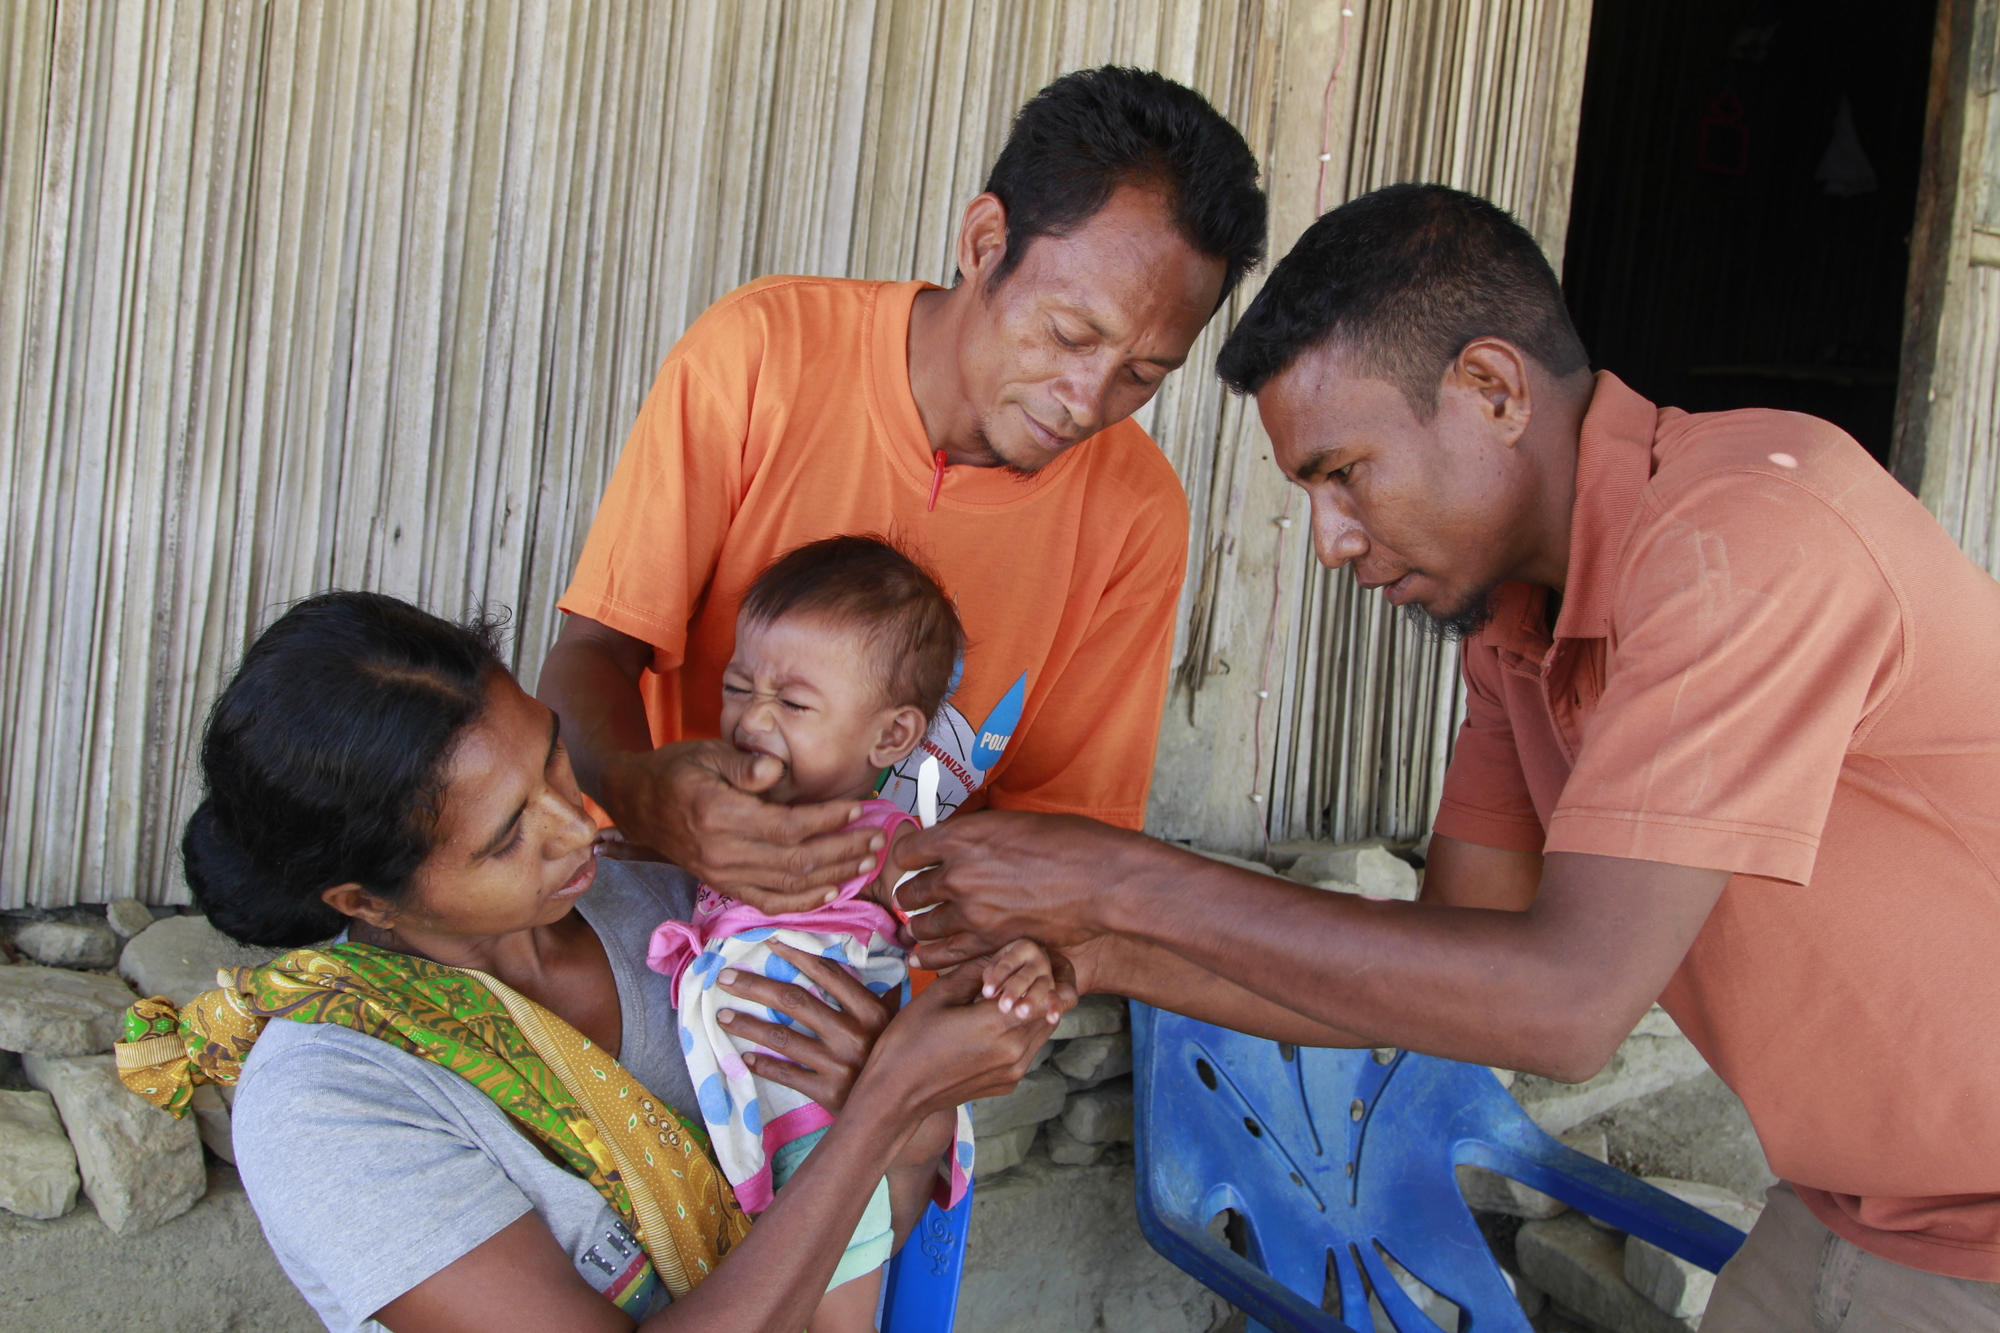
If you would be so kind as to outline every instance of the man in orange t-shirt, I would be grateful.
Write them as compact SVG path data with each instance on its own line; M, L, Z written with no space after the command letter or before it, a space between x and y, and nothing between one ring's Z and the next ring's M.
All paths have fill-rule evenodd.
M762 278L705 311L667 357L618 464L561 607L568 615L540 678L539 696L557 712L581 784L631 843L652 847L713 885L774 913L814 905L880 848L880 833L840 831L854 816L846 804L778 809L754 798L783 774L777 759L738 752L717 729L740 596L770 561L828 535L879 533L927 563L956 602L970 641L961 676L920 751L887 779L883 796L914 808L916 764L926 752L940 760L944 812L970 805L1082 814L1136 830L1143 822L1186 553L1188 507L1172 466L1130 415L1147 402L1264 246L1265 205L1246 143L1199 95L1156 74L1110 67L1066 75L1024 106L983 193L967 206L955 251L961 279L954 287L798 277Z
M944 904L915 921L927 967L1024 935L1067 949L1082 989L1112 990L1281 1041L1397 1046L1579 1082L1597 1071L1656 999L1745 1103L1780 1185L1713 1291L1704 1330L2000 1330L2000 621L2000 584L1970 561L1917 501L1836 427L1793 413L1741 411L1694 416L1653 406L1606 372L1594 376L1534 239L1492 204L1442 187L1410 185L1365 195L1320 219L1276 268L1219 358L1225 380L1257 396L1276 462L1310 495L1318 557L1464 638L1468 715L1449 766L1419 904L1369 902L1215 865L1145 840L1016 815L978 815L897 844L901 865L943 864L901 891L906 905Z

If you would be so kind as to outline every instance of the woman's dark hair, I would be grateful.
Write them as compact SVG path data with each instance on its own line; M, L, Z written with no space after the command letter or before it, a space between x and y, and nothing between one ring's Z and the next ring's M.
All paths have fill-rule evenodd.
M745 594L739 613L749 625L769 625L794 614L819 616L857 630L875 650L874 671L885 701L892 706L915 705L930 721L951 689L967 640L955 608L932 574L886 539L869 534L830 537L794 549L766 566Z
M1161 191L1182 235L1198 252L1225 261L1225 277L1217 306L1265 255L1267 200L1257 185L1257 161L1240 133L1198 93L1155 72L1109 65L1064 75L1040 91L1020 109L984 189L998 197L1007 210L1006 249L990 280L997 285L1018 265L1035 237L1067 235L1095 215L1122 184L1144 185Z
M1571 321L1559 282L1534 238L1506 211L1478 196L1437 184L1398 184L1357 197L1318 218L1274 269L1218 354L1217 373L1235 392L1254 394L1308 349L1334 341L1356 356L1364 373L1396 385L1420 420L1432 418L1445 369L1477 337L1505 338L1558 378L1588 367L1588 357Z
M332 937L347 920L321 900L324 889L353 881L384 900L397 898L428 854L443 770L455 738L482 713L486 677L501 667L495 626L486 620L459 626L384 594L340 590L311 597L291 607L258 637L211 711L199 754L206 794L187 825L182 844L184 870L196 902L218 929L246 944L292 948Z

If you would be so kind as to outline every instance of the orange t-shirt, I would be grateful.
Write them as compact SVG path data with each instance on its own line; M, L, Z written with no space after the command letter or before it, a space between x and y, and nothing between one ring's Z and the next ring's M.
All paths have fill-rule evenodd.
M801 544L839 534L883 533L927 561L956 603L970 641L961 676L920 750L891 778L883 796L911 809L916 765L926 750L941 760L940 810L949 813L965 804L1085 814L1130 829L1143 826L1187 547L1188 506L1174 469L1140 426L1124 420L1070 449L1032 476L965 466L946 468L933 510L934 457L908 383L907 344L912 302L925 284L771 276L741 288L706 310L672 350L647 398L598 511L561 610L590 617L653 645L655 658L641 684L655 743L718 736L722 681L741 597L768 562Z
M1878 1256L1925 1272L2000 1281L2000 604L2000 586L1957 548L1929 513L1843 432L1815 418L1759 409L1700 415L1658 409L1603 373L1582 431L1568 579L1552 637L1542 590L1506 584L1492 624L1465 647L1468 712L1445 782L1437 833L1497 848L1590 853L1735 872L1660 1001L1748 1109L1770 1163L1830 1229Z

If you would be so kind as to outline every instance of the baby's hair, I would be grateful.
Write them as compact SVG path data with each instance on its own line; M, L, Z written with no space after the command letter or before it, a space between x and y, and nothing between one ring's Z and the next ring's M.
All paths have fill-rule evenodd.
M946 698L967 640L955 609L935 577L923 565L884 538L872 534L831 537L793 549L766 567L745 595L739 612L747 624L768 625L791 616L814 615L860 631L874 648L876 675L885 698L892 706L915 706L930 720Z

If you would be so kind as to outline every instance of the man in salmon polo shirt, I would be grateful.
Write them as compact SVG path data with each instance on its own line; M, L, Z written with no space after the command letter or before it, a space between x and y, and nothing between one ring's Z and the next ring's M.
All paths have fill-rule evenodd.
M1468 712L1449 767L1419 903L1372 902L1232 869L1116 829L1007 812L978 814L897 843L901 866L943 865L901 890L904 905L945 904L915 921L930 968L1024 935L1069 950L1082 988L1113 991L1282 1041L1396 1046L1574 1081L1594 1074L1656 999L1745 1102L1780 1185L1710 1300L1704 1330L2000 1330L2000 589L1849 436L1812 417L1757 409L1698 415L1654 406L1606 371L1592 376L1553 275L1529 234L1485 200L1436 186L1391 186L1320 218L1275 270L1218 359L1225 381L1255 395L1280 468L1310 496L1317 556L1463 639Z
M985 187L961 218L955 285L768 276L734 292L703 313L667 356L604 496L562 607L567 617L540 676L539 695L557 714L581 785L631 843L655 849L712 885L776 914L816 905L873 860L880 832L840 832L857 814L850 802L784 808L756 798L782 778L783 764L716 738L740 597L765 565L791 549L836 534L880 533L930 566L955 601L971 643L958 680L920 750L886 778L882 795L914 810L917 766L926 753L940 760L942 811L974 806L1072 812L1133 829L1143 824L1188 539L1187 503L1172 466L1130 415L1147 403L1245 272L1262 259L1267 207L1244 139L1198 94L1155 73L1106 66L1059 78L1022 108Z

